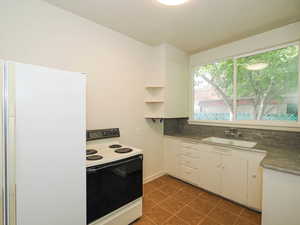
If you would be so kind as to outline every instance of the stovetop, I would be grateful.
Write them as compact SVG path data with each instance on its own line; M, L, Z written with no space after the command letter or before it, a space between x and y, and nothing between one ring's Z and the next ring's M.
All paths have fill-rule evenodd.
M123 145L117 142L111 142L107 139L104 144L103 141L95 140L97 141L91 141L87 142L86 157L86 167L90 167L92 166L99 165L115 161L127 158L135 155L142 154L142 150L135 148Z

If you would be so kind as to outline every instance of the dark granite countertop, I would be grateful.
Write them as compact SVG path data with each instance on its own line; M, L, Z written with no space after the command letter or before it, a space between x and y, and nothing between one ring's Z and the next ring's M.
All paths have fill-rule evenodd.
M257 143L255 147L251 148L245 148L228 145L216 144L215 143L212 145L219 145L224 146L231 147L235 149L248 151L261 152L265 152L266 156L261 163L262 167L265 168L283 172L300 176L300 149L288 147L282 146L284 147L272 147ZM201 140L209 136L196 136L177 133L173 134L169 134L166 136L171 136L191 140L195 142L203 143L208 144L213 144Z

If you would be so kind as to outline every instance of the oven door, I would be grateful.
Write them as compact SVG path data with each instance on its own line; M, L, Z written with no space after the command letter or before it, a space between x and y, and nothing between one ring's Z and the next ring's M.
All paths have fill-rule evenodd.
M138 155L126 159L102 165L87 168L87 223L90 223L108 214L113 211L142 196L143 162L143 155Z

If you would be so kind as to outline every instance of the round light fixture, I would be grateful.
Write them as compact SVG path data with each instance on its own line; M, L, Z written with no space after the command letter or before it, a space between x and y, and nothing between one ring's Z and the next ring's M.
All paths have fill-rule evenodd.
M162 4L170 6L174 6L186 3L188 0L156 0Z
M246 66L246 69L253 71L262 70L266 68L267 66L268 68L268 64L266 63L254 63L256 64L251 64Z

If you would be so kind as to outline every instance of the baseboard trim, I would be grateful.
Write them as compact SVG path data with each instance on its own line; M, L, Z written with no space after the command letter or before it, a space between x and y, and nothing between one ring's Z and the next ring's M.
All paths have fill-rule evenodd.
M149 182L166 174L164 171L160 171L160 172L154 174L145 178L144 178L143 182L144 184Z

